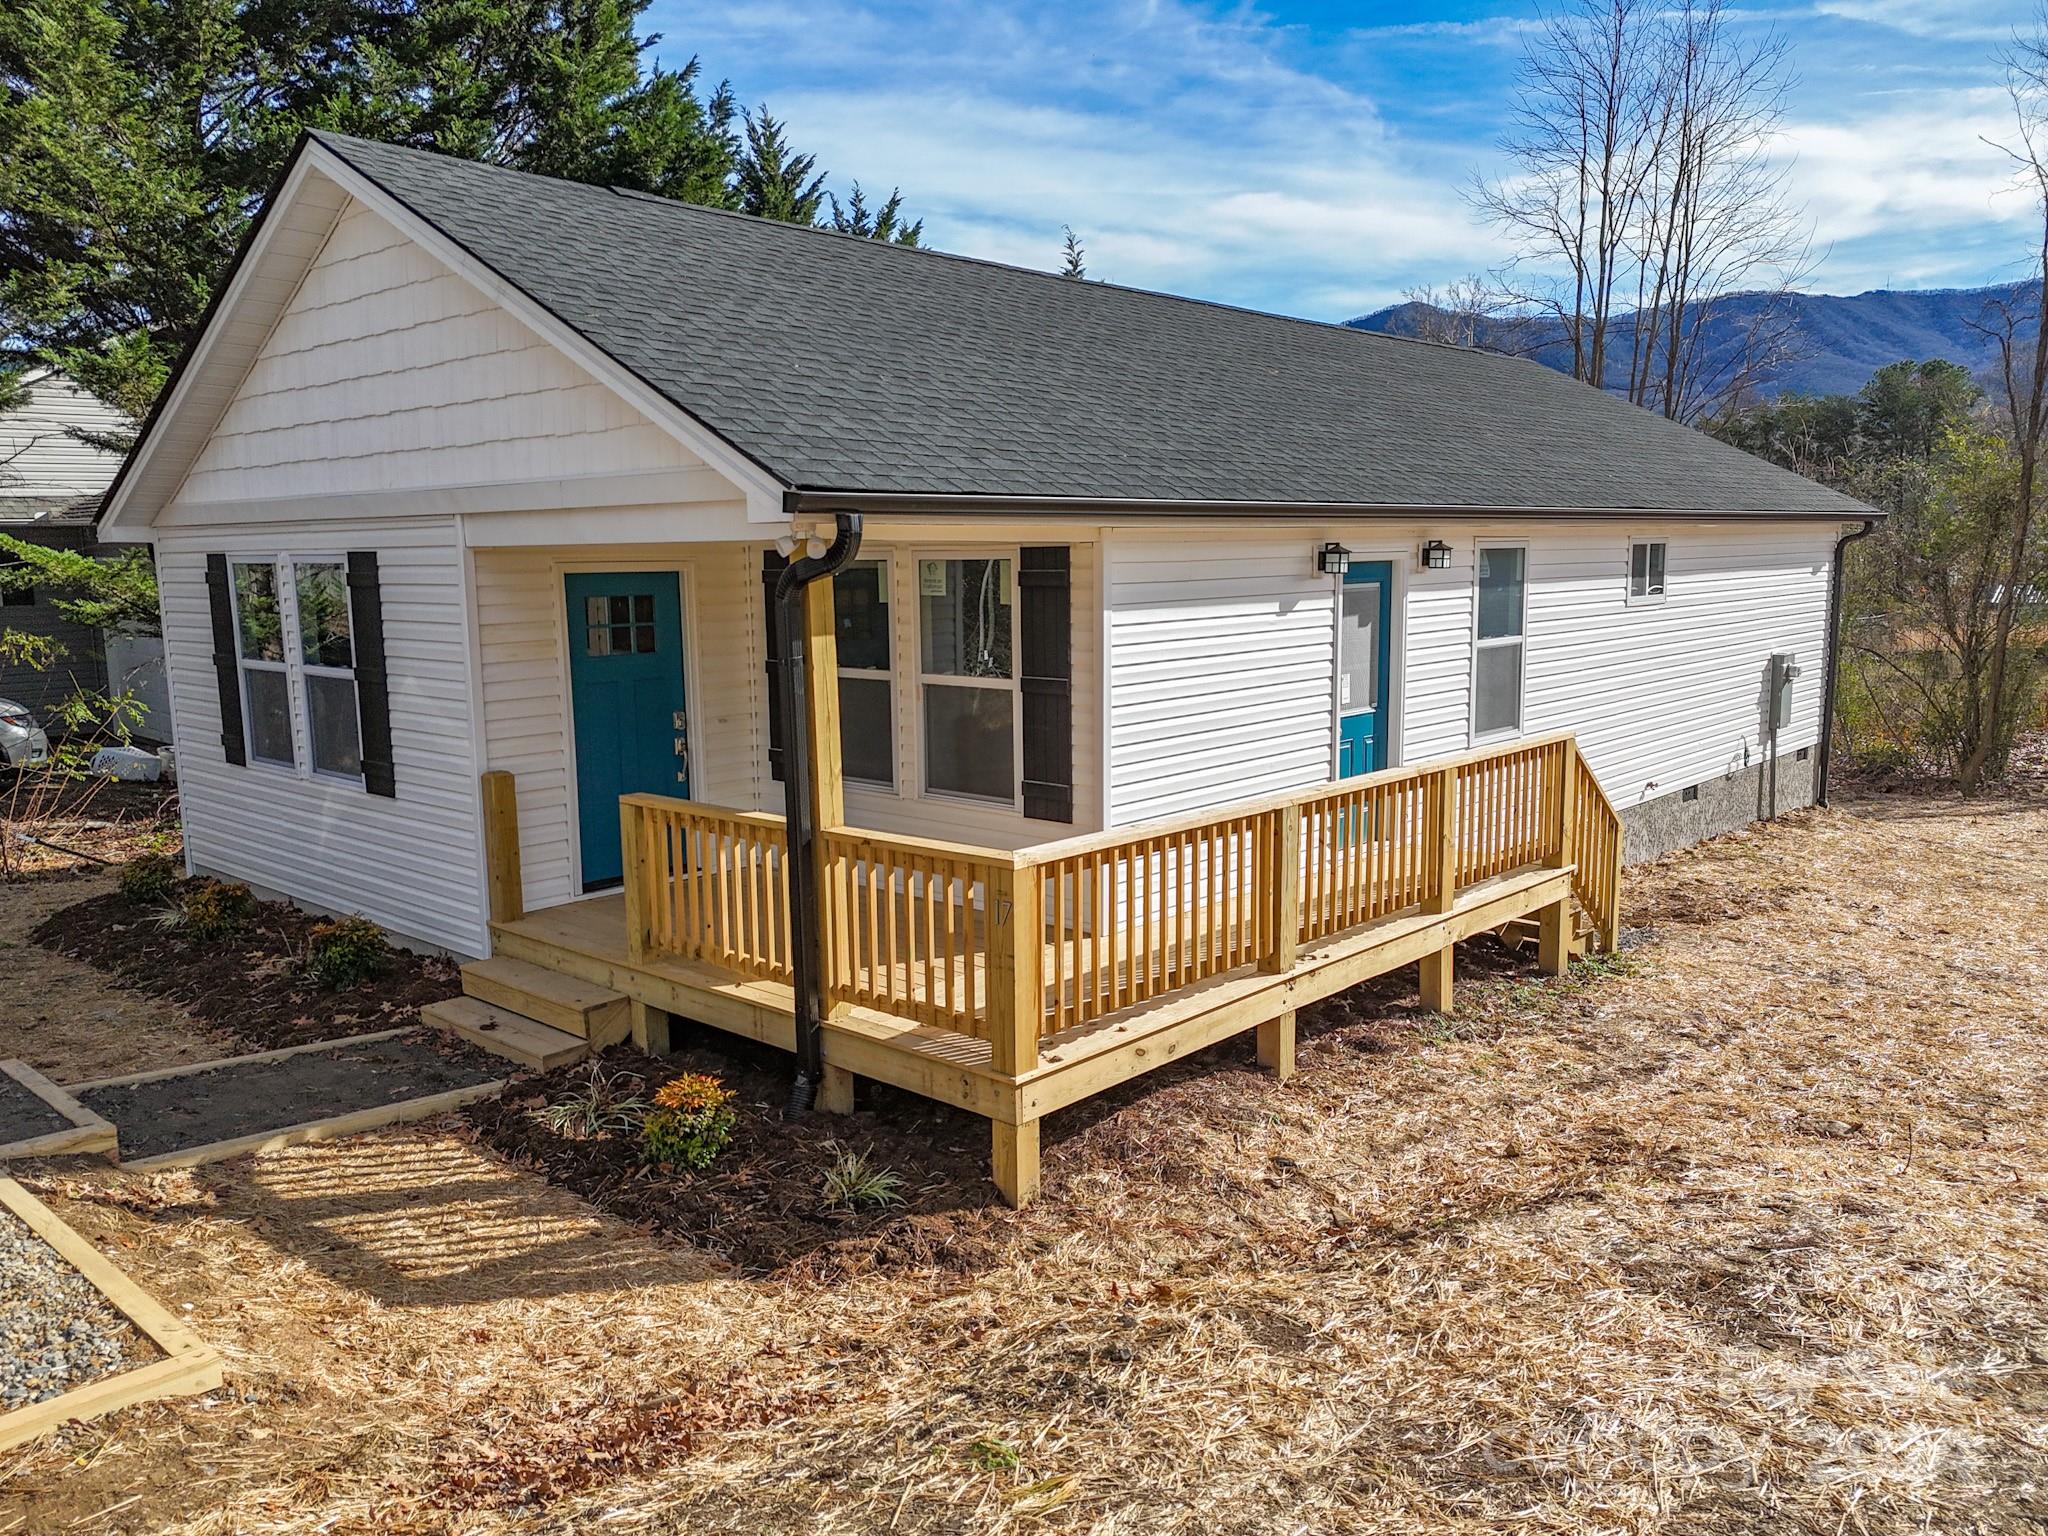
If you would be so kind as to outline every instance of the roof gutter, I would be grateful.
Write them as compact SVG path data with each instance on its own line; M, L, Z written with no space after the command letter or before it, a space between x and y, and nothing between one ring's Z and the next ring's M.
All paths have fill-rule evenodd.
M856 557L862 538L862 517L858 512L836 511L836 535L824 554L793 559L778 576L774 597L780 656L785 818L787 841L790 937L797 1072L785 1113L793 1118L811 1110L823 1077L822 1024L825 1010L822 912L816 861L817 828L813 812L813 749L807 693L806 588L815 581L830 578Z
M1836 508L1789 511L1711 511L1674 507L1596 508L1370 503L997 495L969 493L795 490L784 493L784 512L793 517L845 510L880 516L974 515L979 516L1077 517L1099 521L1122 516L1291 520L1358 517L1394 520L1448 516L1585 521L1639 521L1650 518L1696 521L1756 522L1790 520L1841 522L1849 518L1879 519L1883 512L1853 503Z
M1845 556L1848 545L1869 536L1876 529L1876 518L1865 519L1860 528L1846 532L1835 543L1831 566L1826 658L1815 804L1822 807L1829 805L1833 731L1838 688L1844 595Z

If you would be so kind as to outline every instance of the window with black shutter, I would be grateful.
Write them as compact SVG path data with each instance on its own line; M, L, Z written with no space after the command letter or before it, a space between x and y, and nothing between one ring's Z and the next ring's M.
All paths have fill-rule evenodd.
M1019 682L1022 701L1023 813L1032 819L1070 823L1074 820L1071 592L1071 560L1068 546L1025 547L1019 551Z

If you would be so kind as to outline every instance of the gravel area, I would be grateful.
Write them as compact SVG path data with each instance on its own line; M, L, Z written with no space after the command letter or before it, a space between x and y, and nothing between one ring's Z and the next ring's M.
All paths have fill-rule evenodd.
M157 1353L154 1346L117 1313L91 1284L13 1213L0 1209L0 1412L44 1401L99 1378L148 1362Z

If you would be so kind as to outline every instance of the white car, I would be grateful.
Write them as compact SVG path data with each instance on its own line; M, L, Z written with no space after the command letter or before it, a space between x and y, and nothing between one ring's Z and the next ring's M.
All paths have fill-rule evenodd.
M49 757L49 744L47 736L30 711L17 703L0 698L0 765L18 767L41 763Z

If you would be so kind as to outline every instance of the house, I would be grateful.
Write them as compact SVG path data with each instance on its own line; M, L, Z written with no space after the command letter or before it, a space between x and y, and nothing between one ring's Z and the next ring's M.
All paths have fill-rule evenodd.
M132 431L133 422L55 370L36 367L21 376L27 400L0 416L0 533L47 547L92 552L98 548L94 519L101 496L118 471L122 455L91 440ZM52 669L34 669L0 659L0 695L45 716L80 691L103 692L110 686L133 694L141 703L146 734L168 740L169 710L161 648L154 638L103 634L62 614L45 590L0 592L0 630L44 636L60 645L64 655Z
M190 863L469 957L470 1021L531 1035L539 1061L631 1032L657 1046L673 1014L791 1046L829 1109L873 1076L990 1116L997 1181L1017 1201L1033 1192L1042 1114L1237 1030L1258 1030L1262 1060L1289 1070L1295 1006L1399 965L1419 965L1426 999L1448 1008L1455 943L1526 921L1555 969L1576 945L1616 940L1621 862L1815 798L1836 541L1874 515L1864 506L1528 362L901 248L319 133L301 146L105 506L103 534L153 543L160 568Z

